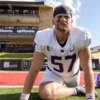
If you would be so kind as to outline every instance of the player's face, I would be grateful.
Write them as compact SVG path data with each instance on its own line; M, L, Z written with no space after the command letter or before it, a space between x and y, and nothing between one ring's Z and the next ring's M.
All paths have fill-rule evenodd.
M64 14L60 14L56 15L53 19L53 25L55 25L55 28L60 31L63 32L69 31L70 27L72 24L72 19L70 15Z

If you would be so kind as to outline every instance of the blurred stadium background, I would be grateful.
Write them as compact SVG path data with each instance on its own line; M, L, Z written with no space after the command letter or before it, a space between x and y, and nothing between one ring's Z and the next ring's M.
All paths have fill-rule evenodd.
M38 30L40 30L50 27L48 28L52 27L52 21L51 23L52 18L53 6L45 2L41 1L42 2L37 2L34 0L23 0L25 1L17 0L0 0L0 54L0 69L11 69L18 70L25 69L29 69L32 57L31 57L34 50L33 46L34 40L35 35ZM100 60L100 56L99 49L100 51L100 46L95 47L91 48L92 58L92 68L95 70L100 70L100 66L99 64ZM43 67L45 70L45 65L46 59L44 61ZM21 53L25 53L26 56L24 57ZM20 53L19 58L17 53ZM25 67L25 64L26 64L27 67ZM24 68L21 68L23 67L24 65Z

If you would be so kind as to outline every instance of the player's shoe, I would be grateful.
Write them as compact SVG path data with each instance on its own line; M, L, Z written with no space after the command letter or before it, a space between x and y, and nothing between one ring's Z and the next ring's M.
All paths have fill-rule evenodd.
M76 86L77 95L80 96L85 96L86 94L85 88L82 86L78 86L77 88ZM98 97L98 95L96 91L95 92L95 97Z
M95 97L98 97L98 95L96 91L95 92Z
M84 87L80 86L78 86L77 88L76 86L77 95L80 96L85 96L86 92Z

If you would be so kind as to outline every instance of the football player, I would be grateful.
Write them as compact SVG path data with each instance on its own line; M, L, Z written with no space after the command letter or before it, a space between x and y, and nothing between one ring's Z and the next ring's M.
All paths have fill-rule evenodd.
M35 81L36 77L40 70L43 63L45 57L47 57L48 61L48 66L42 79L39 86L39 93L40 97L44 100L56 100L62 98L64 98L75 95L86 95L86 100L95 100L95 95L94 80L93 71L91 65L91 53L89 45L90 45L91 41L91 34L86 29L79 27L74 26L72 25L73 21L73 13L72 9L67 6L63 5L59 5L61 6L58 6L54 9L52 22L55 27L42 30L37 32L34 43L35 45L35 51L33 57L33 62L30 69L25 82L23 92L21 95L20 100L28 100L30 92ZM83 70L84 74L85 87L87 88L82 88L84 87L80 86L80 70L79 65L80 63Z

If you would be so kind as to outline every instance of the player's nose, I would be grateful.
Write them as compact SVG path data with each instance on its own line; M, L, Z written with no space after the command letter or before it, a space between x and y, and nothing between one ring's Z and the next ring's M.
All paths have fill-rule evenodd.
M63 21L67 21L67 20L63 15L63 18L62 16L60 20Z

